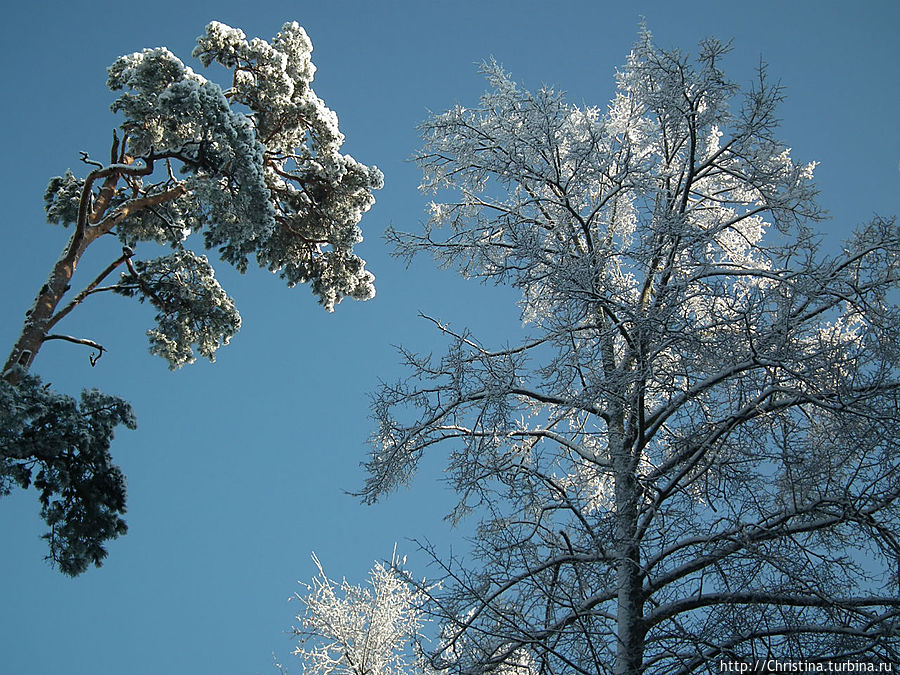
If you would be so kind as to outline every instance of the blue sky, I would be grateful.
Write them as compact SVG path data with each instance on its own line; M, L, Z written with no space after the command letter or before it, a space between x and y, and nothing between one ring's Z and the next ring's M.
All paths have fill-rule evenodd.
M358 249L377 278L378 297L368 303L345 302L328 316L305 288L286 289L278 279L253 268L244 277L221 265L217 275L239 305L245 327L213 365L199 362L174 374L145 350L151 310L120 298L105 298L69 319L66 331L98 340L110 350L93 369L86 349L56 341L43 348L34 370L58 389L72 393L91 386L128 398L138 413L139 429L118 434L113 451L129 480L129 535L111 543L107 564L72 580L44 565L36 494L19 492L0 501L0 671L11 673L271 673L273 652L296 672L287 631L300 605L286 600L315 571L309 553L315 551L331 575L362 581L374 558L389 558L393 546L414 554L411 538L430 538L442 551L465 549L461 531L450 531L442 519L453 501L432 461L410 488L370 508L345 493L360 487L368 433L368 394L380 381L402 376L394 344L420 351L441 350L435 331L416 314L425 311L499 342L512 338L519 323L510 291L466 283L422 259L407 269L390 256L381 234L387 225L412 231L422 225L426 197L418 193L419 172L409 159L418 146L416 124L457 102L473 105L485 86L476 64L493 55L525 86L558 85L575 101L604 106L612 94L615 68L624 62L642 15L660 44L690 50L709 34L735 41L725 72L748 84L761 57L786 88L782 135L799 161L817 160L821 202L834 218L821 225L834 245L860 221L898 212L900 137L897 130L900 5L894 0L854 3L828 1L651 3L559 2L175 2L121 3L100 11L76 2L19 3L5 10L0 32L7 59L2 73L4 148L0 177L3 218L0 224L0 344L10 348L26 310L68 235L44 222L41 197L48 178L79 167L78 151L105 154L116 119L108 111L105 69L118 55L163 44L188 62L194 39L213 18L268 40L286 20L299 20L313 40L317 92L339 115L348 153L385 171L386 186L362 224L367 241Z

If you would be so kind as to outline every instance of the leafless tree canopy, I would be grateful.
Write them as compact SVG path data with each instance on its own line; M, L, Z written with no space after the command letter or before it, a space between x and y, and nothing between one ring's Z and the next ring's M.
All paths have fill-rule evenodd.
M473 556L466 564L444 559L445 584L432 592L432 610L442 627L429 667L461 673L714 673L721 659L776 657L816 660L852 658L900 662L898 506L900 457L897 443L899 313L891 298L898 281L900 234L892 219L875 218L831 256L810 227L819 217L811 165L797 164L775 134L781 90L767 81L763 68L755 85L742 91L719 70L726 47L712 39L701 44L696 58L657 48L644 32L619 76L619 91L607 110L574 106L553 90L523 91L493 62L484 66L491 88L475 108L457 107L426 122L420 162L436 201L424 234L391 233L401 256L425 252L468 276L518 287L529 338L516 347L495 347L435 319L448 347L442 357L404 352L411 377L379 390L373 408L378 426L364 495L369 501L409 480L422 453L445 450L460 502L455 515L481 518Z

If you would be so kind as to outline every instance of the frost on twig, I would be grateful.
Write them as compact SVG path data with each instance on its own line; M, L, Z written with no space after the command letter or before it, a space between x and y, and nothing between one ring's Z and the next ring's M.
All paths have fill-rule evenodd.
M294 596L304 605L304 613L297 617L299 625L292 630L301 641L294 653L302 659L305 672L341 675L402 675L428 672L419 650L420 632L426 620L423 603L427 597L420 586L414 583L402 569L405 559L398 558L395 551L390 564L375 563L366 586L351 585L346 579L339 583L329 578L315 554L313 560L319 573L306 588L307 593Z

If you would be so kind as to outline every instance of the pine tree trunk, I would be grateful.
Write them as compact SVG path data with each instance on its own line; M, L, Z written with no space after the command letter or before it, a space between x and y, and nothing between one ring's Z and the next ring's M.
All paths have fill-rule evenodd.
M39 291L31 308L28 312L19 337L11 351L2 371L2 378L13 385L17 384L29 369L53 324L52 319L61 300L68 288L78 262L89 242L83 233L76 231L62 255L55 264L47 281Z

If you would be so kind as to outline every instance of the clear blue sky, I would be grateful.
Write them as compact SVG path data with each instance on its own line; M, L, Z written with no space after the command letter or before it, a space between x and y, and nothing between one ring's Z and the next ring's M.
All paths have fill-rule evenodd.
M188 62L194 39L213 18L269 40L286 20L299 20L315 43L316 91L339 116L349 154L384 171L387 185L363 223L366 241L360 250L377 278L378 297L369 303L346 302L327 316L304 287L288 291L279 280L255 269L243 277L221 266L218 275L242 312L245 327L214 365L198 363L174 374L145 351L151 309L108 297L66 324L68 332L101 341L110 352L92 369L87 349L50 342L37 359L35 371L63 392L94 386L131 400L139 416L139 430L118 434L113 453L129 477L129 535L111 543L107 564L72 580L45 565L36 494L19 492L0 501L0 672L15 674L272 673L272 652L297 671L286 632L300 606L286 600L315 571L308 554L315 550L332 576L362 580L373 559L389 557L395 540L402 552L414 552L408 538L431 538L442 550L465 545L441 520L452 499L433 470L424 472L411 488L374 507L364 507L344 492L361 486L369 424L368 394L380 380L402 376L392 344L424 351L441 349L420 310L503 341L518 328L510 292L468 284L422 260L407 270L389 256L381 234L386 225L415 230L422 222L426 198L416 191L420 176L409 158L418 147L416 124L457 102L473 105L484 86L475 65L492 54L525 86L558 85L575 101L604 106L612 94L614 69L624 62L642 14L661 45L690 49L709 34L735 41L725 71L741 83L749 82L761 57L787 89L782 135L798 160L817 160L822 202L835 219L823 225L834 241L871 215L899 211L900 3L824 1L639 3L498 1L414 2L193 2L162 0L150 3L27 2L5 8L0 32L4 49L0 197L4 206L0 232L0 346L10 348L26 310L68 234L44 223L41 199L48 177L79 168L78 150L104 156L116 121L108 111L105 69L117 55L164 44Z

